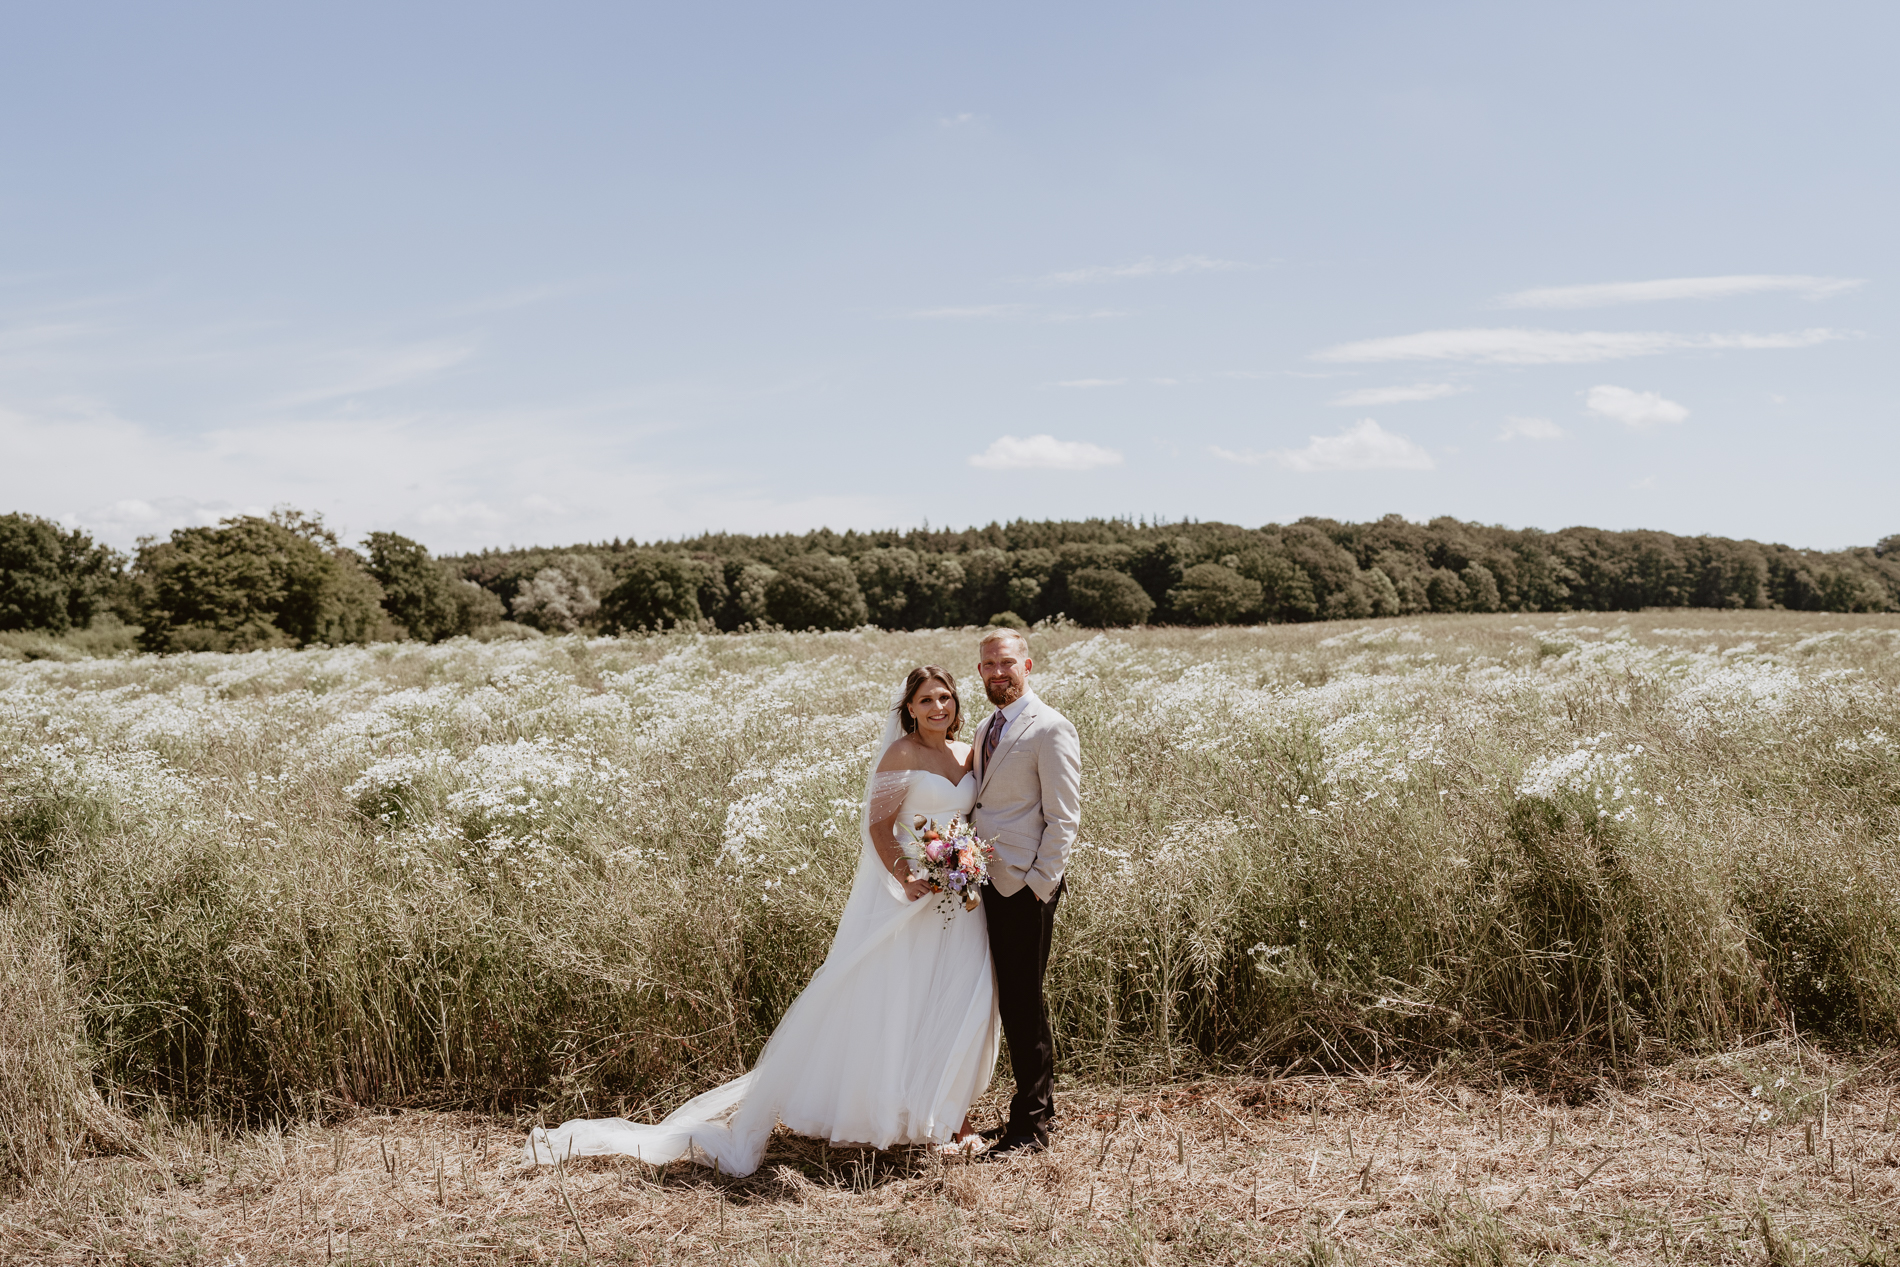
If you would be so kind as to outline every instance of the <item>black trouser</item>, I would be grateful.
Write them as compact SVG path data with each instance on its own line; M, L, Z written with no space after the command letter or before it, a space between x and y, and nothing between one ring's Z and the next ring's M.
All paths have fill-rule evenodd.
M1067 883L1065 879L1048 902L1042 902L1028 886L1005 898L991 888L984 894L983 902L994 967L999 1010L1016 1084L1005 1133L1007 1137L1029 1136L1046 1142L1055 1113L1053 1101L1054 1047L1042 986L1051 949L1054 915Z

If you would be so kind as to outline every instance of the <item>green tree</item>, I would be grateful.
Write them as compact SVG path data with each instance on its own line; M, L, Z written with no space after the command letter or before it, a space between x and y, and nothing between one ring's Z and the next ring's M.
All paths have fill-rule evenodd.
M1751 543L1727 541L1715 538L1700 538L1694 544L1691 556L1696 570L1695 586L1691 601L1694 606L1716 608L1758 608L1766 606L1767 564L1762 551Z
M1173 620L1177 615L1169 609L1168 595L1181 581L1186 568L1197 558L1198 552L1192 540L1184 535L1169 533L1138 542L1133 549L1125 569L1156 604L1157 618L1164 621Z
M1009 579L1005 593L1005 600L1009 610L1035 611L1043 607L1042 597L1044 584L1033 576L1016 576Z
M1006 609L1022 613L1033 620L1055 612L1051 603L1056 561L1054 552L1041 546L1014 551L1010 556L1010 578L1005 593Z
M1287 622L1310 620L1317 616L1318 604L1310 578L1283 553L1267 547L1253 547L1233 555L1231 565L1240 575L1261 584L1263 593L1259 611L1268 621Z
M699 551L689 553L688 557L697 573L696 596L703 619L717 623L726 619L729 612L730 602L727 561L712 553Z
M964 578L964 567L951 556L917 552L907 547L879 548L863 552L855 561L856 576L872 622L889 629L912 629L936 627L955 619Z
M1399 614L1412 614L1429 610L1430 604L1425 577L1427 570L1420 558L1394 549L1379 552L1375 560L1376 570L1383 572L1392 584L1399 603Z
M581 550L549 554L546 566L541 567L524 583L519 585L508 606L517 620L532 627L554 633L574 632L591 624L601 605L601 596L609 587L611 577L597 557Z
M1527 530L1517 536L1513 549L1517 564L1520 606L1525 611L1551 611L1568 610L1571 606L1572 584L1579 579L1558 554L1546 548L1541 531Z
M1463 569L1460 576L1467 593L1465 609L1474 612L1495 612L1501 609L1501 597L1495 576L1490 569L1479 563L1472 563Z
M63 530L55 523L33 515L11 513L0 516L0 630L31 629L57 634L87 625L120 579L125 557L76 530Z
M1287 556L1307 574L1318 602L1320 616L1329 619L1363 618L1372 614L1373 606L1353 556L1313 524L1303 522L1284 529L1282 537Z
M780 576L777 570L762 563L748 562L741 569L735 581L731 583L733 603L740 617L740 623L757 628L768 627L774 623L768 600L771 584Z
M1856 566L1851 562L1844 561L1837 565L1817 567L1811 571L1819 595L1821 609L1832 612L1881 612L1895 609L1887 590L1878 577L1868 570Z
M1376 616L1394 616L1402 614L1405 610L1403 602L1391 578L1381 569L1376 567L1363 570L1360 574L1361 583L1371 603L1372 613Z
M63 565L62 533L54 523L32 516L14 513L0 517L0 630L36 629L57 634L67 632L72 623L68 608L68 582Z
M1464 610L1469 600L1469 591L1459 574L1448 568L1438 568L1433 570L1427 584L1427 591L1432 610L1438 612L1452 612Z
M606 626L624 631L697 625L704 616L698 597L707 567L684 554L642 548L620 563L619 579L600 604L600 618Z
M499 623L506 618L506 609L499 596L472 581L451 576L450 594L456 610L455 633L467 635L481 628Z
M1144 624L1155 607L1154 601L1134 578L1124 573L1103 568L1086 568L1073 573L1068 579L1068 615L1083 625L1094 627L1113 627Z
M765 586L765 605L772 622L790 630L854 628L865 623L869 615L852 564L846 559L818 551L786 560Z
M371 532L363 541L368 553L368 571L382 588L382 608L414 638L433 643L467 630L463 627L463 607L454 588L459 582L422 545L397 533Z
M142 542L135 565L140 584L141 645L155 651L205 650L238 651L267 647L368 641L387 630L380 587L353 552L340 547L318 517L284 509L267 518L241 516L224 519L217 526L175 529L168 540Z
M453 561L458 573L510 601L539 574L574 553L602 555L616 570L643 547L687 555L707 565L697 596L701 614L726 630L774 623L765 592L790 562L815 553L850 563L870 617L889 627L912 628L948 623L977 624L1007 610L1033 621L1076 607L1068 589L1073 575L1089 569L1131 575L1155 603L1149 623L1207 618L1176 604L1202 592L1182 579L1195 566L1214 562L1261 586L1261 601L1235 619L1301 620L1484 609L1512 611L1618 610L1639 606L1867 606L1875 601L1869 581L1900 607L1900 540L1823 554L1754 542L1578 528L1549 533L1440 518L1423 525L1389 514L1374 522L1353 524L1318 518L1254 529L1219 523L1145 524L1126 520L1016 521L960 530L848 531L756 536L720 533L649 548L622 541L582 548L487 551ZM779 580L781 597L798 587Z
M964 581L959 590L960 623L968 625L985 625L994 615L1010 610L1009 586L1010 582L1009 557L1001 550L987 545L956 555L964 575Z
M962 563L953 556L942 554L924 554L924 574L912 600L909 612L915 628L933 628L961 624L962 590L965 580Z
M1200 563L1186 569L1178 586L1168 592L1169 604L1178 614L1197 624L1222 624L1235 622L1244 614L1258 610L1264 597L1264 590L1260 583L1242 575L1232 567L1219 563Z

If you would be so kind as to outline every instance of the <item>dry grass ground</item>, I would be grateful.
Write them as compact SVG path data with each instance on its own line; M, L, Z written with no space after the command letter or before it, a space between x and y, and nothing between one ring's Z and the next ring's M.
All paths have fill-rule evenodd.
M1718 1058L1680 1063L1618 1086L1603 1082L1567 1105L1529 1088L1454 1081L1447 1071L1203 1080L1161 1088L1074 1088L1063 1095L1064 1128L1050 1153L1021 1161L946 1165L923 1152L837 1150L782 1134L756 1175L736 1181L681 1163L662 1171L617 1158L533 1171L520 1166L521 1123L460 1113L400 1112L223 1138L189 1124L152 1132L155 1158L76 1161L0 1209L0 1253L7 1262L112 1263L1050 1263L1884 1263L1900 1256L1900 1150L1892 1063L1846 1066L1784 1041Z

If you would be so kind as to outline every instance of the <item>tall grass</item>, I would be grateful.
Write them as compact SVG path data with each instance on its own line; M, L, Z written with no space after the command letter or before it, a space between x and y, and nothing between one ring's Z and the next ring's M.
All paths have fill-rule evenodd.
M70 1155L83 1140L84 1128L75 1106L86 1086L79 1033L56 937L50 929L23 928L25 921L12 912L0 911L0 1180L34 1179L50 1159Z
M84 1034L83 999L75 988L63 954L59 931L30 914L0 909L0 1186L32 1181L83 1152L142 1153L146 1150L134 1127L105 1105L94 1083Z
M88 626L57 635L35 630L0 630L0 660L26 661L44 659L71 661L129 653L135 649L139 627L126 625L113 615L106 613L95 616Z
M855 863L856 798L889 691L913 663L970 664L974 633L861 633L475 643L0 665L0 896L9 926L55 929L57 940L9 943L9 978L55 946L90 1058L113 1091L226 1112L429 1099L570 1111L651 1110L744 1068L823 955ZM1452 617L1248 630L1043 633L1035 642L1037 689L1077 722L1085 750L1084 823L1050 973L1065 1070L1114 1079L1233 1063L1349 1066L1456 1049L1554 1073L1722 1044L1786 1024L1845 1043L1900 1037L1900 625L1890 618L1677 612L1593 627L1590 617ZM21 1104L23 1077L9 1066L0 1104Z

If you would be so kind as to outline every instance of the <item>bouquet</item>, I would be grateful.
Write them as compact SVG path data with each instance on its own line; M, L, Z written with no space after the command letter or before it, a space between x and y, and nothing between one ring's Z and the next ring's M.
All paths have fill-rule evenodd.
M974 910L979 903L978 889L988 878L988 865L994 854L993 846L978 837L960 815L952 817L946 826L922 815L916 815L906 830L910 843L903 847L905 855L920 870L933 892L940 894L939 903L946 916L954 914L954 902L960 901L964 910Z

